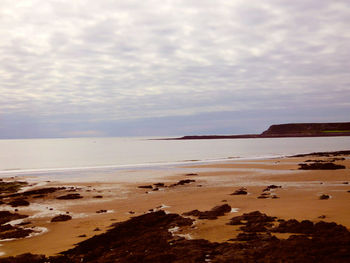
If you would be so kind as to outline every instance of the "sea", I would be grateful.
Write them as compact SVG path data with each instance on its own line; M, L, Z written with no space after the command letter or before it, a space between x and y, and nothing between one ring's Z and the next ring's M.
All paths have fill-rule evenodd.
M110 137L106 138L69 138L47 139L22 139L0 140L0 176L15 176L36 175L52 173L64 175L73 171L82 173L88 171L109 171L132 168L136 169L174 165L214 162L229 160L258 159L272 158L297 154L326 151L350 150L350 137L315 137L293 138L270 138L236 139L196 140L162 140L158 137Z

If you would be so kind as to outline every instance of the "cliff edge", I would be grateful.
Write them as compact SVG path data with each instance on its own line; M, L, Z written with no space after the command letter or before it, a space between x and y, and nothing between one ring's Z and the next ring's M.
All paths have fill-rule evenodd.
M256 138L272 138L295 137L318 137L341 136L350 136L350 122L339 122L337 123L300 123L278 124L272 125L265 131L260 134L253 134L231 135L194 135L184 136L180 138L169 138L169 140L186 140L209 139L233 139Z

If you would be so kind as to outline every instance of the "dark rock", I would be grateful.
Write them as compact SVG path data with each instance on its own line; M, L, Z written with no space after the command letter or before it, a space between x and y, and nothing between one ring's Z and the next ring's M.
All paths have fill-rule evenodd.
M248 193L246 188L241 188L237 190L233 193L231 194L229 195L247 195Z
M33 190L28 191L21 193L25 196L36 195L42 195L56 192L57 191L67 189L64 187L47 187L49 188L44 188Z
M97 227L97 228L94 229L94 231L101 231L101 229Z
M310 234L314 232L314 225L311 221L307 220L302 220L304 221L300 222L294 219L292 219L287 221L281 222L280 223L278 226L271 230L272 232L287 233L293 233Z
M117 223L105 233L100 234L79 243L72 249L63 252L59 255L48 258L43 256L35 256L28 254L15 257L3 258L0 261L6 263L10 262L21 263L27 262L36 263L49 262L53 263L74 262L90 262L94 263L103 262L135 263L140 262L162 263L189 262L211 262L215 263L222 262L226 263L230 262L247 263L260 262L284 262L288 263L327 262L348 263L350 259L350 235L346 228L340 225L322 222L314 225L314 233L309 237L302 235L293 235L285 240L279 240L268 233L245 233L237 237L246 242L224 243L210 242L202 239L188 240L173 235L167 230L176 226L190 226L193 220L174 214L167 214L163 211L159 211L132 218L124 222ZM256 218L268 217L257 211L243 215L249 218L255 218L248 216L256 214Z
M267 230L267 227L271 227L272 225L272 221L273 223L276 219L275 217L271 217L258 211L255 211L250 213L246 213L240 216L233 217L228 224L229 225L239 225L243 224L244 226L240 229L246 232L263 232Z
M158 191L160 189L158 188L153 188L152 191Z
M198 176L198 174L196 173L187 173L186 176Z
M244 232L245 233L240 233L238 234L236 239L234 240L241 241L245 241L260 240L267 241L265 240L270 240L272 237L270 233L260 233L252 232L248 233Z
M71 220L73 218L69 215L68 215L61 214L61 215L56 216L50 220L52 221L50 222L58 222Z
M270 191L272 189L282 188L282 186L271 185L267 186L264 190L263 188L263 192Z
M43 263L47 262L47 258L43 255L34 255L30 253L25 253L27 254L23 254L13 257L13 256L5 258L0 259L0 262L3 263L39 263Z
M206 211L202 212L198 210L188 211L190 212L183 213L183 215L190 216L194 216L199 218L197 219L207 219L212 220L217 219L218 216L224 216L226 212L227 213L231 211L231 206L227 205L229 204L224 204L224 205L213 207L210 211Z
M24 199L16 199L8 203L10 206L14 207L25 206L29 206L30 204L29 202Z
M343 169L347 168L343 165L339 165L332 163L329 162L325 163L313 163L307 164L303 163L299 164L299 170L330 170Z
M343 182L343 184L349 184L349 182Z
M141 185L143 186L138 186L138 188L145 189L152 189L153 188L152 185Z
M0 181L0 194L15 193L19 191L22 187L28 185L28 183L26 182L18 181L14 181L8 182Z
M79 193L75 193L73 194L69 194L62 196L57 197L56 199L63 200L78 199L83 198Z
M78 237L87 237L86 234L81 234L83 235L79 235Z
M23 238L28 236L34 231L30 229L25 229L15 226L8 225L4 225L0 227L0 239L11 239L15 238L15 239L19 238Z
M163 187L166 185L163 183L155 183L154 186L157 187Z
M181 180L178 182L174 184L170 185L170 187L174 187L176 186L188 184L194 182L195 182L195 180L189 179L184 179L186 180Z
M261 199L266 199L270 197L267 195L261 195L256 198Z
M95 212L98 213L106 213L108 211L104 209L102 209Z
M326 200L330 198L330 196L326 194L322 194L319 198L321 200Z
M96 198L99 199L104 197L101 195L96 195L98 196L93 196L93 198Z
M39 198L44 198L45 196L46 195L43 194L34 196L32 197L36 199Z

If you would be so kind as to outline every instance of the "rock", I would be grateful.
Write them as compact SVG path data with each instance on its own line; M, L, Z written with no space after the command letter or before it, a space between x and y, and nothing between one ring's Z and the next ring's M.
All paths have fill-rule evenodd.
M42 195L56 192L57 191L67 189L64 187L47 187L49 188L44 188L33 190L28 191L21 193L25 196L38 195Z
M97 227L98 228L96 228L92 231L101 231L101 229Z
M43 194L34 196L32 197L36 199L39 198L44 198L45 196L46 195Z
M0 194L16 193L17 192L24 186L28 185L28 183L26 182L18 181L14 181L8 182L0 181Z
M339 165L332 163L329 162L325 163L313 163L307 164L303 163L299 164L299 170L330 170L343 169L347 168L343 165Z
M238 234L236 239L234 240L241 241L248 241L257 240L261 240L265 241L266 240L270 240L272 237L270 233L260 233L252 232L250 233L240 233Z
M95 212L98 213L106 213L108 211L104 209L102 209Z
M247 195L248 193L246 188L241 188L237 190L233 193L231 194L229 195Z
M81 234L83 235L79 235L78 237L87 237L86 234Z
M14 207L25 206L29 206L30 204L29 202L24 199L16 199L8 203L10 206Z
M184 176L198 176L198 174L196 173L188 173Z
M279 240L268 233L244 233L236 237L246 241L231 243L227 242L219 243L202 239L188 240L170 232L169 229L176 227L191 226L194 221L188 218L184 218L176 214L166 214L163 210L131 218L124 222L119 222L115 224L106 232L78 243L75 247L50 258L30 255L2 258L0 262L5 263L22 263L26 262L37 263L50 262L54 263L73 262L118 262L122 263L133 262L151 262L158 263L165 262L169 263L182 262L237 262L241 263L270 262L298 263L315 262L330 262L345 263L350 262L350 234L345 227L332 223L319 222L313 226L314 230L310 236L303 235L292 235L286 240ZM260 218L273 218L256 211L251 213L244 214L249 220Z
M247 213L242 214L244 215L233 217L228 224L229 225L239 225L243 224L244 226L240 229L246 232L263 232L267 230L267 227L271 227L273 222L276 220L276 217L271 217L258 211L253 211L255 212Z
M69 215L61 214L61 215L56 216L50 220L52 221L50 222L58 222L71 220L73 218Z
M158 188L153 188L152 191L158 191L160 189Z
M197 219L207 219L212 220L217 219L218 216L222 216L231 211L231 206L227 205L229 204L223 204L225 205L217 206L216 206L209 211L206 211L202 212L198 210L194 210L189 212L183 213L183 215L191 216L195 216L199 218Z
M272 189L282 188L282 186L272 185L267 186L264 190L263 188L263 192L270 191Z
M141 185L143 186L138 186L138 188L145 189L152 189L153 188L152 185Z
M98 196L93 196L93 198L99 199L104 197L101 195L96 195Z
M24 229L20 227L8 225L5 225L0 227L0 239L11 239L15 238L15 239L19 238L23 238L28 236L34 231L30 229Z
M291 219L291 220L280 222L278 226L271 230L272 232L287 233L293 233L310 234L314 232L314 223L308 220L304 220L301 222L298 221L294 219Z
M62 196L57 197L56 199L63 200L78 199L84 198L78 193L73 193L75 194L69 194Z
M188 184L194 182L195 182L195 180L189 179L184 179L186 180L181 180L178 182L169 186L170 187L175 187L175 186Z
M155 183L154 186L157 187L163 187L166 185L163 183Z
M322 194L319 198L321 200L326 200L330 198L330 196L326 194Z

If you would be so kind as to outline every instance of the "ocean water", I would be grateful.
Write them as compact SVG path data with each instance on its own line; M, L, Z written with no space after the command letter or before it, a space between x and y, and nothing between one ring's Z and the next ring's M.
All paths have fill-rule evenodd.
M210 140L152 140L156 138L128 138L117 137L113 138L79 138L45 139L0 140L0 174L19 174L51 171L101 169L115 169L129 167L143 167L170 164L179 164L198 161L206 162L229 159L250 158L265 158L320 151L350 150L350 137L328 137L294 138L234 139Z

